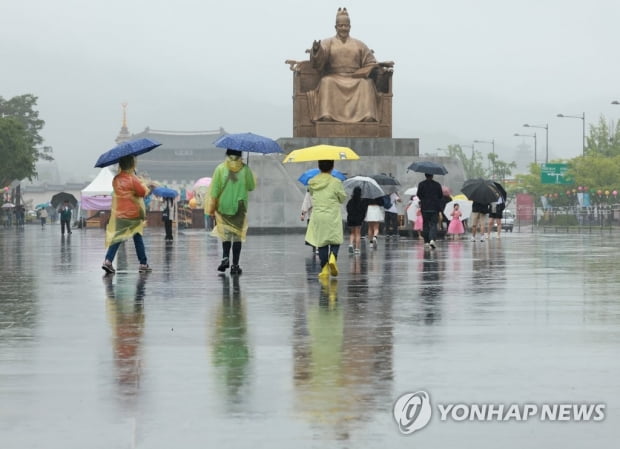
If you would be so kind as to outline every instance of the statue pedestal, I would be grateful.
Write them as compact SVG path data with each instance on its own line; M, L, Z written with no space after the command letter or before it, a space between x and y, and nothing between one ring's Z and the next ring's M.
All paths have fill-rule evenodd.
M314 130L315 136L322 139L335 137L336 138L350 138L353 136L361 138L391 138L391 126L377 122L344 123L338 122L321 121L314 123Z

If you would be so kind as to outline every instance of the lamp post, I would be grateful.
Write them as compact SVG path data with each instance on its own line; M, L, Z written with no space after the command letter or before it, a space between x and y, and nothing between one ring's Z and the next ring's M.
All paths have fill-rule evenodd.
M534 163L537 164L537 138L536 133L532 134L533 135L527 134L514 133L514 136L529 137L533 137L534 141Z
M522 126L525 127L536 128L545 129L546 133L545 157L545 163L548 163L548 124L543 125L545 126L539 125L535 125L527 124L527 123Z
M582 156L585 156L586 141L585 140L585 112L583 112L582 115L571 115L557 114L557 117L562 118L574 118L582 120Z
M474 156L474 145L467 145L461 144L460 147L471 148L471 159L473 162Z
M484 143L491 144L492 146L492 153L494 157L495 155L495 144L494 139L493 139L489 141L481 140L474 140L473 143ZM493 180L495 177L495 156L493 159L491 178L492 177ZM473 155L473 150L472 153Z

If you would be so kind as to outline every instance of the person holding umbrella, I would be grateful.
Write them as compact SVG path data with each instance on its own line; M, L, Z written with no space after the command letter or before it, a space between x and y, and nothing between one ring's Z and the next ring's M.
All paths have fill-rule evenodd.
M71 228L71 222L72 212L68 200L65 200L62 207L58 211L60 216L61 230L61 235L65 235L65 227L68 235L72 233Z
M120 171L113 179L113 193L111 215L110 220L106 228L106 242L107 252L101 268L109 274L114 274L116 271L112 265L120 244L132 236L139 263L138 272L145 273L152 271L148 263L142 234L144 230L146 215L144 199L150 192L151 188L146 186L140 178L135 174L136 160L135 156L129 155L120 158L118 162Z
M334 166L334 160L318 160L318 166L321 173L310 179L308 186L312 199L313 206L312 219L308 225L305 240L319 249L319 256L321 267L320 278L338 275L337 258L340 246L343 242L343 231L341 211L341 205L347 197L341 181L330 174Z
M237 150L227 149L225 161L218 165L214 171L207 200L208 201L206 211L209 216L215 216L215 226L211 234L218 237L222 242L223 255L217 270L224 273L230 266L230 275L236 275L243 274L239 264L242 243L246 237L248 226L247 216L248 200L248 192L255 190L255 177L249 166L243 163L242 152ZM230 252L232 248L232 267L230 263Z
M425 246L429 246L434 249L436 246L436 241L439 213L442 209L441 204L443 193L441 184L433 180L433 174L429 173L425 173L425 180L418 184L417 195L420 201L420 210L422 211L423 227L423 237Z

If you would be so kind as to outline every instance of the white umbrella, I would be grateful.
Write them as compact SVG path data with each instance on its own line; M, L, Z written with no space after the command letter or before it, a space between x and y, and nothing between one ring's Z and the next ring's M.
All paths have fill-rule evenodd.
M468 200L454 200L447 203L444 209L443 213L446 218L451 219L451 214L453 210L454 205L457 204L459 205L459 209L462 213L461 220L465 220L465 219L469 218L472 212L472 206L473 202Z
M351 194L355 187L361 187L361 198L372 199L377 198L387 195L377 182L372 178L364 176L354 176L343 181L343 187L347 193Z
M8 203L5 203L0 207L5 208L14 208L15 206L14 204L10 203L6 202Z
M417 195L417 191L418 189L416 185L415 187L411 187L407 189L404 193L404 195L414 196Z

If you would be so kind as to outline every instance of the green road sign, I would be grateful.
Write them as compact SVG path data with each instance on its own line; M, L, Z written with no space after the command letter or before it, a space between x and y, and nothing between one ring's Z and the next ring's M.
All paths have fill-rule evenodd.
M549 163L541 165L541 184L572 184L573 181L566 173L568 169L568 164L560 163Z

